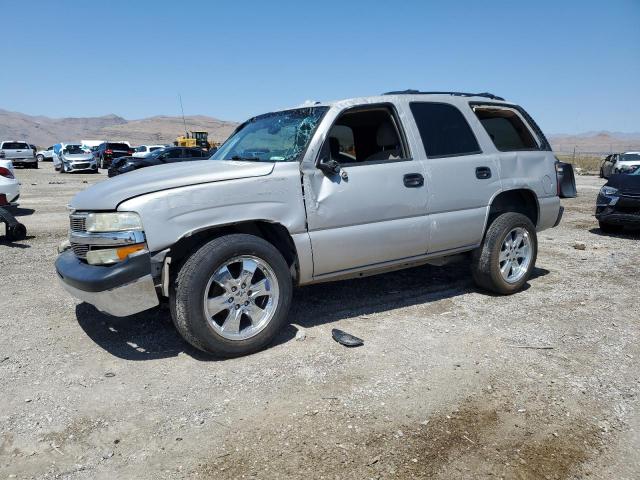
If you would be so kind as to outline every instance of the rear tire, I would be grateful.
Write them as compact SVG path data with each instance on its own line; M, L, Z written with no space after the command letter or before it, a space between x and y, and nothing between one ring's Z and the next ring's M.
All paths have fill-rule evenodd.
M599 221L599 227L602 232L607 233L613 233L611 234L623 232L621 231L625 230L623 225L619 225L607 223L602 221Z
M43 162L44 160L44 156L42 154L38 154L36 158L38 162Z
M170 303L173 320L178 331L185 340L196 348L219 357L234 357L255 352L265 347L272 341L286 321L292 297L292 280L288 265L278 250L271 244L259 237L245 234L233 234L214 239L199 248L180 267L170 293ZM269 293L264 296L251 297L252 285L257 292L259 281L255 278L261 275L263 269L268 272L263 279L268 279ZM245 262L260 262L261 274L250 275L244 284L241 280ZM232 301L227 306L217 307L219 313L211 315L207 300L223 299L223 304L227 297ZM227 267L228 274L225 288L217 279L219 273ZM241 268L236 279L234 269L238 263ZM238 328L234 330L232 318L237 318ZM265 299L271 302L257 305Z
M27 235L27 231L25 225L21 223L17 223L6 227L6 239L9 241L17 241L24 240Z
M509 212L500 215L494 219L487 229L482 245L472 253L472 272L475 283L482 288L503 295L512 294L520 290L530 277L535 265L537 254L537 239L535 227L529 218L519 213Z

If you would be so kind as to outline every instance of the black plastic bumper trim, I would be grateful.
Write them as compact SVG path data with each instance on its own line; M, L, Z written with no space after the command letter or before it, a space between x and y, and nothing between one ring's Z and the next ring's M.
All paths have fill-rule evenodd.
M62 281L76 289L88 292L99 292L113 289L134 281L151 273L150 255L147 253L131 256L122 262L111 266L89 265L78 259L70 249L59 255L55 263L55 268Z

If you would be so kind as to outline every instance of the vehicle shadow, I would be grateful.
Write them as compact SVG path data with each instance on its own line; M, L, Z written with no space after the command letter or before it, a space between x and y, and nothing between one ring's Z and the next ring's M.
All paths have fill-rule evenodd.
M12 248L24 249L31 248L31 245L22 243L18 243L26 240L30 240L36 237L32 235L27 235L24 239L17 242L15 241L11 241L7 240L6 236L2 235L0 238L0 246L4 246ZM4 229L0 225L0 230Z
M7 209L16 217L21 216L26 216L31 215L35 213L35 209L18 207L11 207Z
M588 231L593 234L606 237L610 237L626 239L640 239L640 228L626 227L624 230L618 233L610 233L604 232L599 228L592 228Z
M280 332L270 347L291 341L297 333L296 325L307 328L357 316L378 313L419 304L424 304L461 295L476 290L471 278L467 261L442 267L424 266L365 278L307 286L295 290L289 320L290 324ZM104 314L89 304L83 303L76 306L76 318L81 328L96 344L116 357L131 361L152 360L173 357L183 352L199 361L221 361L203 353L187 344L176 331L171 320L168 308L158 308L131 316L120 318ZM549 270L535 268L532 279L547 275Z

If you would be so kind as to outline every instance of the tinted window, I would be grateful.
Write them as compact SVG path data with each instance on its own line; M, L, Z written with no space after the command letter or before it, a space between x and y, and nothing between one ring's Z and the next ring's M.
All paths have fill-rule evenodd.
M188 156L191 157L202 157L202 150L194 149L188 151Z
M107 149L116 150L120 150L129 151L130 147L127 145L123 143L108 143L106 146Z
M180 149L173 149L168 151L168 158L178 158L182 157L182 150Z
M474 107L476 115L482 124L498 150L503 151L532 150L538 150L538 145L528 128L518 114L513 110L501 108L481 107Z
M14 150L24 149L28 149L30 148L28 144L21 142L5 142L1 145L3 149Z
M150 147L149 150L151 152L164 148L165 147Z
M434 157L451 156L481 153L477 140L463 115L457 108L449 104L433 103L411 103L410 107L414 117L428 157Z

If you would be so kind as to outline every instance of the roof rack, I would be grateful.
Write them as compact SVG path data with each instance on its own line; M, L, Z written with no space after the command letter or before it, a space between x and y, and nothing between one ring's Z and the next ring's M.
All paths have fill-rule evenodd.
M383 93L383 95L400 95L404 94L417 95L425 95L429 94L433 95L437 94L444 95L460 96L465 97L483 97L495 100L503 101L506 99L487 92L479 93L452 92L440 91L436 91L426 92L413 89L408 89L401 91L392 91Z

